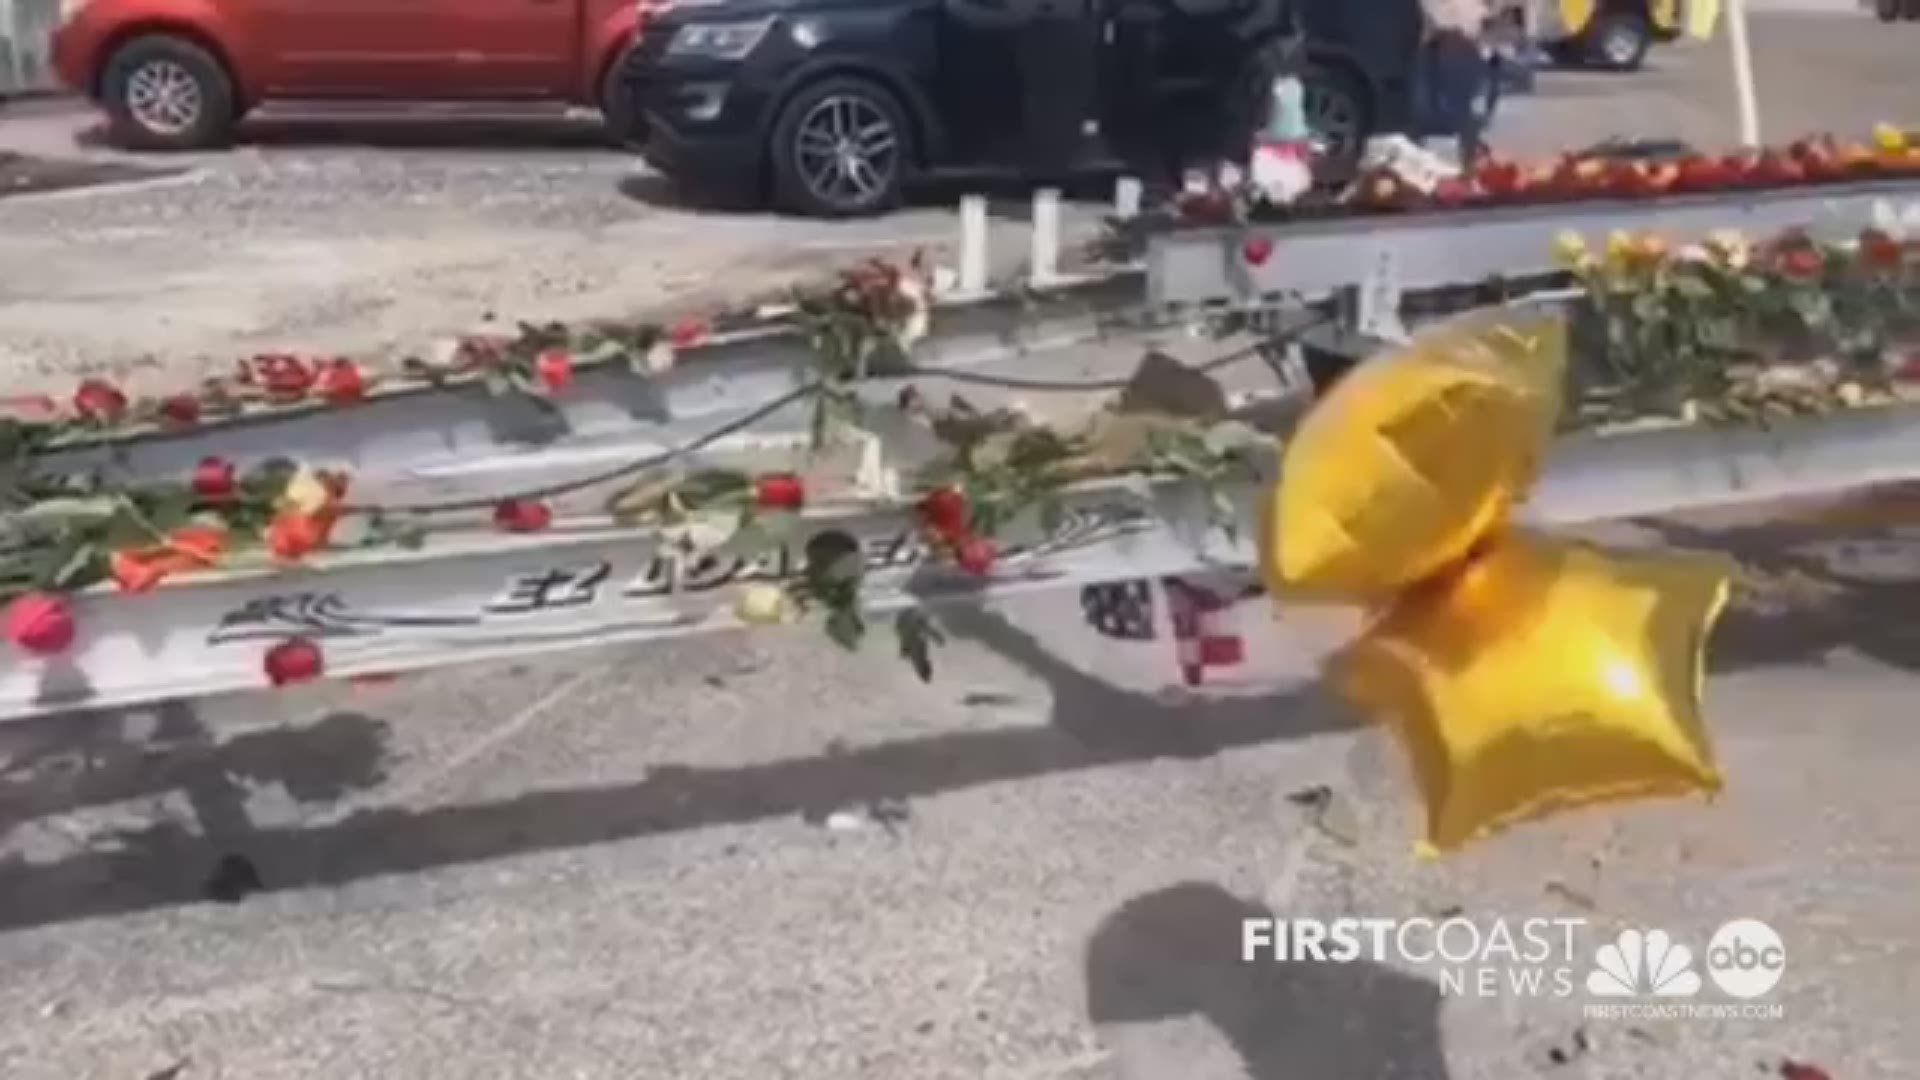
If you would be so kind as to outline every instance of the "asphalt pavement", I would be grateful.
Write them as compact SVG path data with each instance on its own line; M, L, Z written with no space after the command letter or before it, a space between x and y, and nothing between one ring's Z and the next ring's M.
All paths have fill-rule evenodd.
M1068 597L1038 598L995 612L951 611L934 682L921 684L879 644L850 656L799 628L436 673L385 686L326 686L0 726L0 1076L12 1080L634 1080L1292 1080L1769 1077L1789 1058L1849 1080L1920 1076L1920 852L1917 790L1920 528L1898 522L1913 501L1885 499L1858 515L1787 527L1780 510L1608 529L1610 539L1733 550L1744 560L1741 598L1715 635L1705 702L1730 787L1715 804L1657 803L1569 815L1429 864L1413 859L1414 812L1397 749L1324 696L1311 677L1336 628L1300 613L1241 609L1252 657L1239 673L1198 694L1180 689L1170 645L1098 638ZM190 177L119 191L0 201L0 351L24 374L112 364L168 368L260 343L369 349L496 314L609 315L673 290L689 296L882 240L936 239L951 226L943 209L833 226L690 212L636 195L633 162L578 141L533 145L501 145L362 145L294 134L188 162ZM1766 1018L1588 1019L1574 997L1457 996L1430 963L1242 963L1241 920L1266 912L1295 917L1586 919L1574 978L1621 927L1662 928L1702 952L1715 927L1738 916L1766 920L1783 938L1787 966ZM1859 129L1909 103L1913 30L1836 14L1755 16L1768 129ZM1710 139L1730 115L1718 45L1663 51L1644 77L1565 76L1508 116L1496 141L1553 147L1619 133ZM71 113L0 118L0 145L71 140Z
M1733 550L1744 562L1741 600L1715 635L1705 702L1730 787L1717 803L1663 802L1577 814L1523 829L1434 864L1412 857L1415 817L1398 751L1308 681L1332 628L1306 616L1243 612L1254 653L1237 678L1200 696L1177 690L1170 646L1098 639L1060 602L950 613L934 682L922 685L882 647L846 655L800 628L355 686L226 698L115 717L69 716L8 728L0 897L0 1074L16 1080L146 1077L180 1064L179 1078L1073 1078L1077 1080L1257 1078L1764 1077L1786 1059L1817 1062L1841 1080L1914 1076L1920 1051L1910 1018L1920 971L1914 709L1920 636L1910 621L1920 530L1865 521L1791 528L1748 517L1607 531L1611 539ZM1573 977L1621 927L1663 928L1701 953L1715 926L1738 916L1768 921L1788 951L1774 1019L1589 1019L1577 998L1456 996L1432 964L1242 963L1240 920L1267 911L1290 917L1585 919Z
M869 253L939 247L955 237L954 190L934 189L914 209L874 221L832 223L702 209L627 154L605 147L592 121L383 122L262 114L230 152L137 158L140 165L184 172L141 184L0 200L0 369L10 384L62 385L72 370L110 371L168 386L208 369L225 372L235 356L265 350L402 353L490 321L598 318L682 308L696 311L812 278ZM1863 10L1755 14L1752 38L1765 134L1781 140L1815 130L1858 132L1909 109L1914 24L1881 25ZM1614 136L1657 135L1722 146L1736 135L1726 48L1716 42L1656 48L1648 71L1634 75L1548 73L1538 95L1510 100L1490 137L1497 149L1514 154L1547 154ZM100 145L96 116L79 103L19 102L0 109L0 151L118 159ZM1025 205L1010 192L996 203L995 266L1012 273L1026 258ZM1068 231L1089 236L1102 208L1095 202L1068 207Z

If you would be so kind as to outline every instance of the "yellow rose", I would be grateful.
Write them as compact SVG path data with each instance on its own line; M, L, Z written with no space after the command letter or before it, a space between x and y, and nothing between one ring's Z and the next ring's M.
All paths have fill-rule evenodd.
M1553 253L1556 264L1566 269L1581 270L1591 266L1592 258L1585 240L1580 233L1570 230L1559 232L1553 243Z
M792 612L792 606L787 591L780 586L768 583L754 583L741 588L735 598L734 613L742 622L751 625L770 625L784 622Z
M1873 139L1877 148L1888 153L1900 153L1906 151L1908 144L1908 138L1905 131L1891 124L1879 123L1873 129Z
M1630 263L1636 246L1634 238L1629 232L1615 230L1608 236L1605 253L1605 260L1609 269L1617 271L1625 268Z
M1749 262L1750 246L1743 235L1733 230L1720 230L1710 234L1706 241L1706 248L1713 257L1729 268L1737 271L1745 268Z

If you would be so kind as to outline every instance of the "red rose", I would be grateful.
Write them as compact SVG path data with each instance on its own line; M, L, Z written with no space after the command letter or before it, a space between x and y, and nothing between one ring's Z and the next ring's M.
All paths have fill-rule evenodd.
M191 475L190 485L193 492L199 499L209 502L225 501L232 498L236 489L236 471L232 463L218 456L209 456L202 459L196 466Z
M1246 238L1242 246L1242 256L1249 265L1258 266L1264 265L1272 255L1274 248L1274 241L1268 236L1254 236Z
M294 637L277 643L266 651L263 660L263 669L271 685L278 687L313 680L324 673L324 659L319 646L308 638Z
M1883 231L1871 228L1862 232L1859 242L1859 252L1862 263L1875 270L1885 270L1898 268L1903 260L1902 244Z
M572 383L574 375L574 363L572 355L565 349L554 348L541 352L534 361L534 373L547 392L556 393L567 389Z
M525 533L542 531L550 525L552 518L551 508L544 502L536 499L504 499L496 505L493 514L493 521L496 528L506 532Z
M191 524L177 528L167 534L165 547L166 555L177 569L188 570L214 566L227 548L228 534L224 525Z
M952 536L964 531L968 524L969 512L965 496L955 488L941 488L929 493L920 500L917 510L921 521L935 533L944 536Z
M182 426L190 426L197 423L201 414L201 404L196 395L181 393L168 396L161 401L159 408L160 416L167 422Z
M687 349L700 344L710 334L710 326L705 320L692 317L677 320L668 331L668 340L675 349Z
M1809 246L1796 246L1780 252L1777 262L1780 272L1787 277L1802 281L1818 279L1824 270L1824 258L1818 250Z
M104 423L115 423L123 418L128 408L128 401L124 393L107 380L90 378L82 381L77 388L73 397L73 407L83 418Z
M19 417L34 419L52 419L59 413L59 405L51 396L43 394L24 394L0 397L0 409Z
M55 655L63 652L74 642L75 625L70 605L64 597L49 592L29 592L16 597L5 609L3 618L6 637L17 648L36 655Z
M954 555L957 565L968 573L980 576L990 574L997 558L997 550L991 538L975 535L964 537L956 546Z
M161 583L171 570L171 561L165 557L165 553L146 550L118 550L111 553L109 560L109 575L121 590L131 593L143 593L151 590Z
M346 358L335 358L320 368L317 380L317 391L321 397L332 403L345 403L359 400L364 396L365 384L361 371L355 362Z
M297 400L304 397L312 388L317 378L317 370L298 357L288 354L267 354L253 358L252 367L255 379L271 397L286 400Z
M276 515L268 525L265 538L268 549L275 558L284 561L296 561L327 544L336 516L330 509L313 513L284 511Z
M754 502L757 509L770 511L797 511L804 505L805 495L803 483L799 477L790 473L763 475L754 481Z
M1433 192L1433 202L1443 207L1458 207L1471 201L1474 196L1474 190L1470 181L1461 177L1446 177L1438 181Z

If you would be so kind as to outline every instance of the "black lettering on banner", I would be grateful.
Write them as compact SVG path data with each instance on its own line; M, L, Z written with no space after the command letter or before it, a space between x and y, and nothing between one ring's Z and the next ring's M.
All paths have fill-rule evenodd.
M673 591L676 585L678 561L667 554L657 554L650 558L640 571L627 583L621 594L626 597L655 597L665 595Z
M866 569L871 570L910 567L925 561L928 551L915 532L904 531L888 535L870 538L864 545L865 551Z
M557 568L534 574L520 575L512 578L494 600L485 605L484 611L494 614L521 614L550 609L580 607L591 603L597 598L599 586L610 576L610 566L605 561L583 567Z

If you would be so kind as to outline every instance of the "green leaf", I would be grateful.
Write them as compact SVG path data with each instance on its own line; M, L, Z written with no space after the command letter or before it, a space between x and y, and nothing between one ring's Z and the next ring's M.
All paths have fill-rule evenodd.
M196 502L193 492L185 487L174 487L141 493L133 500L148 525L155 530L164 533L188 524L192 518Z
M719 548L717 554L727 558L753 559L780 547L791 532L791 520L796 516L789 514L763 514L744 517L738 527Z
M850 651L858 649L866 630L865 620L857 606L848 605L834 608L827 617L825 627L830 638L837 644Z
M16 524L45 529L73 529L103 526L122 510L122 501L118 496L110 496L41 499L8 515Z
M714 509L739 500L751 492L753 481L744 474L730 470L708 469L694 472L674 486L674 491L689 510Z
M244 494L261 499L273 499L279 497L289 481L298 471L298 464L290 459L274 458L263 462L247 472L241 480L240 486Z
M1216 456L1225 457L1249 451L1264 450L1272 446L1272 439L1243 421L1227 420L1212 425L1206 429L1203 438L1206 449Z
M105 552L95 543L82 541L74 545L63 562L58 567L47 584L53 590L68 592L81 590L107 577L108 566Z
M1689 274L1680 274L1673 279L1674 287L1681 297L1694 301L1702 301L1710 299L1714 296L1714 290L1709 283L1696 276Z
M864 573L864 561L859 541L842 530L826 530L815 535L807 543L804 550L804 579L811 590L817 594L832 595L851 586L857 586Z
M925 612L917 608L909 608L898 613L895 618L894 627L901 657L905 659L923 682L930 682L933 674L932 649L945 643L945 637Z

